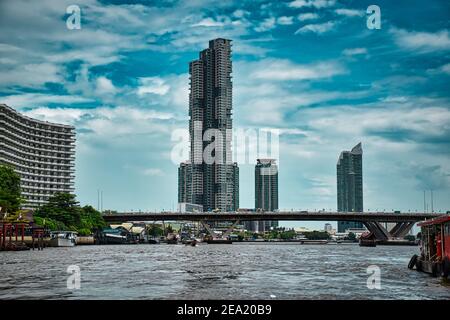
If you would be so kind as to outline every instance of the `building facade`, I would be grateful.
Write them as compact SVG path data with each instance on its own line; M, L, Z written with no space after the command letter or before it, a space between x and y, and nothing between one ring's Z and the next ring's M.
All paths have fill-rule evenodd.
M362 160L362 155L363 153L361 143L359 143L350 151L342 151L337 163L337 204L339 212L363 212L363 183ZM364 228L363 224L359 222L338 221L338 233L344 232L348 229L360 229Z
M232 81L231 40L218 38L209 42L209 48L200 52L199 58L189 63L190 83L189 106L190 158L188 162L180 164L179 172L187 172L180 177L187 183L179 183L178 199L195 204L201 204L206 212L217 209L221 211L235 211L239 206L239 169L236 163L232 163L231 141L232 131ZM210 155L210 159L204 159L204 153Z
M257 163L255 166L255 210L273 211L278 210L278 167L275 159L257 159ZM258 231L260 232L269 231L271 227L275 228L278 227L278 221L255 221L252 226L253 231Z
M75 130L72 126L51 123L29 118L19 113L5 104L0 104L0 163L12 166L16 172L20 175L21 181L22 196L26 202L22 205L24 209L34 209L46 203L50 197L56 193L74 193Z

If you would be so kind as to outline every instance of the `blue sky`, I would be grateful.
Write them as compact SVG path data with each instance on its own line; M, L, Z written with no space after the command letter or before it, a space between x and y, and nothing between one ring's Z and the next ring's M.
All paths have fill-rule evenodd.
M206 47L210 38L223 37L233 39L233 115L236 128L277 128L281 130L279 180L280 208L319 209L336 209L336 164L340 151L350 149L361 140L364 151L364 193L365 209L423 210L423 190L434 190L435 210L450 210L450 89L450 1L340 1L326 0L266 1L96 1L19 1L0 1L0 101L32 117L75 125L77 130L76 192L81 203L97 204L97 189L103 189L105 209L126 210L169 210L177 204L177 166L169 159L174 144L170 135L176 129L188 127L188 62L198 57L198 51ZM241 207L252 207L254 203L253 164L242 164L240 168ZM81 30L69 30L66 26L66 7L75 3L81 8ZM366 8L375 3L381 8L381 30L371 30L366 27ZM302 223L293 224L322 227L323 223Z

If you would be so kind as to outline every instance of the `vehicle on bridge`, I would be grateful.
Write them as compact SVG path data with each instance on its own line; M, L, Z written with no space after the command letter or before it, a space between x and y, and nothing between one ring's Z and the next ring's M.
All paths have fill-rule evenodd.
M413 255L408 265L410 269L416 268L416 270L428 273L433 276L437 276L439 275L445 278L448 278L450 271L450 216L444 216L424 221L418 224L421 228L420 255Z

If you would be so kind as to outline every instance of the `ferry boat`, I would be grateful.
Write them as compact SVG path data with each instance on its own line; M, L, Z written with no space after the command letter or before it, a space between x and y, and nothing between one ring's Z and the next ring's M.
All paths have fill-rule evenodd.
M77 233L72 231L56 231L50 233L50 240L49 245L52 247L72 247L76 245L76 241Z
M421 228L420 251L420 255L413 255L408 265L409 270L410 269L416 268L416 270L428 273L434 276L440 276L444 278L448 278L450 270L450 216L447 215L424 221L418 224Z

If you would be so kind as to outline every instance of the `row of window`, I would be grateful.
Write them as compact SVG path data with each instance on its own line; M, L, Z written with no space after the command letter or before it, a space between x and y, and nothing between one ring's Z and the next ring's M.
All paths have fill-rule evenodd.
M28 127L24 127L27 129L21 129L11 122L9 121L3 121L9 129L7 130L12 130L17 134L19 135L36 136L44 138L59 139L73 139L73 137L74 133L69 131L65 134L62 134L53 130L39 131L30 130Z
M28 119L24 117L22 117L17 114L13 110L9 110L1 105L0 107L0 111L2 111L5 116L27 129L35 129L35 131L40 132L43 130L49 131L53 133L55 132L62 133L62 134L71 132L71 128L55 125L44 124L34 121Z
M49 155L61 153L64 155L69 155L74 153L73 149L74 145L67 144L59 146L49 145L42 145L44 144L38 145L35 144L31 145L30 143L26 142L23 143L14 138L8 135L4 135L1 140L3 140L5 144L9 144L12 147L22 150L27 153L36 154L41 154L45 155L46 153Z
M10 139L15 140L19 139L20 140L22 144L29 146L36 147L34 148L39 148L44 145L59 146L65 147L63 146L71 147L72 145L67 141L53 141L48 139L36 138L28 138L18 134L2 129L2 130L6 136L10 137Z

